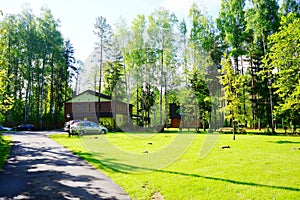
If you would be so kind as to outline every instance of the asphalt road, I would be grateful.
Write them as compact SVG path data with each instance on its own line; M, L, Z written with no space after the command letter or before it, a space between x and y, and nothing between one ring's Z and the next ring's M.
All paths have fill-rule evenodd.
M13 136L13 145L12 150L7 162L4 166L3 170L0 174L0 200L13 199L37 199L41 200L54 199L122 199L130 199L126 193L117 185L113 181L90 165L73 154L68 150L46 136L51 132L17 132L9 134Z

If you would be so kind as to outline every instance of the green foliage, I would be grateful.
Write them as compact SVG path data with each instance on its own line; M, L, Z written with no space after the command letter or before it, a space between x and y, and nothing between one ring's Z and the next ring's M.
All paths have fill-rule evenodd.
M300 2L297 0L283 0L282 3L281 7L280 8L280 14L284 16L286 16L290 13L294 13L298 16L296 17L300 17Z
M252 30L254 41L258 46L259 47L261 52L265 55L267 51L267 37L272 34L277 30L279 26L278 9L279 9L278 2L275 0L252 0L253 7L252 5L252 7L248 9L247 26L247 28Z
M120 96L122 92L121 83L121 78L123 74L123 66L121 62L119 61L111 62L107 61L106 63L105 61L106 68L105 66L106 70L104 72L104 89L103 93L104 93L110 96L115 95Z
M229 103L225 108L228 118L245 125L251 122L252 127L268 125L274 127L273 119L287 121L286 117L297 123L298 99L299 92L297 77L298 47L298 28L293 21L299 18L299 2L295 0L284 0L280 9L277 0L252 0L246 5L246 0L222 0L220 14L215 22L195 3L191 6L188 21L180 20L171 12L162 8L156 10L148 16L138 15L131 23L129 28L124 19L120 18L113 32L105 17L97 17L95 25L95 33L98 38L96 46L100 54L100 69L96 68L94 89L110 94L118 87L122 100L136 105L137 115L145 107L160 105L154 109L147 111L160 118L158 123L168 123L168 103L178 103L180 99L175 96L182 87L193 88L200 107L198 115L211 120L224 119L224 115L217 110L222 106L218 98L222 95L221 86L217 78L223 54L223 72L221 80L225 93L224 99ZM75 63L74 50L70 41L63 38L59 30L59 21L55 19L50 10L42 7L40 16L36 17L27 7L19 15L5 15L0 23L0 60L1 82L0 89L1 97L0 102L1 108L2 118L9 122L19 123L25 121L43 124L43 120L50 120L53 124L63 117L63 102L73 94L69 83L76 78L78 83L78 67ZM102 68L106 60L108 68L104 73L104 90L101 89L102 75ZM279 20L281 16L288 16L280 25ZM272 75L272 69L279 72ZM275 118L271 111L275 108ZM155 95L149 93L153 88ZM287 14L294 13L292 17ZM191 91L183 91L187 94Z
M219 29L221 32L222 39L227 43L228 47L232 47L230 49L230 54L234 57L235 61L235 68L237 72L238 70L238 57L245 54L243 46L244 45L246 24L245 19L245 13L244 9L245 5L245 0L222 0L221 6L221 10L219 14L219 18L217 20L217 25Z
M140 110L143 116L151 117L150 116L152 110L153 112L153 107L156 101L157 97L159 93L157 88L153 86L152 87L149 83L145 83L144 85L139 87L138 90L138 102L140 102Z
M5 113L11 109L13 105L14 99L14 98L9 95L5 90L5 89L9 83L9 77L6 77L6 70L1 69L1 66L0 68L0 123L3 123L5 120Z
M186 87L179 90L179 92L177 94L178 103L180 107L180 110L176 112L180 112L182 122L181 120L182 125L186 122L197 122L200 116L199 115L201 112L202 116L200 117L204 117L205 111L201 110L200 112L199 109L199 105L197 100L197 96L195 95L195 91L191 88ZM189 124L184 126L188 126L189 128ZM198 127L195 128L198 130Z
M211 55L208 53L214 51L216 41L215 38L215 30L213 22L210 17L202 13L201 9L195 4L193 4L190 10L189 16L192 24L191 31L189 39L189 48L187 54L189 62L188 63L193 67L190 70L190 74L193 74L193 70L197 69L202 76L206 75L207 69L208 67L213 65L213 61Z
M199 109L199 115L204 121L204 122L209 120L210 119L211 107L211 100L210 93L208 88L207 83L197 70L194 70L192 74L190 76L191 87L196 95Z
M290 120L294 121L298 121L300 118L300 74L300 58L299 53L300 45L300 19L296 17L296 14L292 13L282 17L280 30L276 33L269 37L270 52L265 56L263 61L267 69L274 72L276 77L275 81L272 84L272 86L275 90L275 94L278 94L281 100L278 106L275 107L275 115L283 115L287 116Z
M96 48L100 55L99 60L100 65L99 68L99 73L98 92L101 93L102 91L102 74L104 62L104 58L108 58L110 57L112 41L112 30L111 26L107 23L106 18L102 16L96 18L96 21L94 25L95 30L94 31L95 34L98 38L98 42L96 42ZM100 95L99 97L99 102L100 100Z
M224 100L226 101L226 105L224 109L226 118L231 119L235 126L235 123L239 124L246 125L248 121L251 121L250 106L249 96L248 93L249 89L247 86L247 75L240 74L236 74L232 68L229 58L222 60L221 65L222 63L223 69L221 69L221 76L219 77L220 81L224 88Z
M192 22L192 26L190 36L190 41L194 44L195 48L199 51L203 50L207 52L211 50L214 43L214 28L213 23L211 18L202 13L202 12L194 2L190 10L189 17L190 17Z
M64 41L62 35L59 30L59 22L55 19L50 10L42 7L40 16L35 16L29 8L25 8L20 14L16 14L6 15L0 23L0 28L1 32L0 39L1 54L0 59L1 71L3 70L1 76L6 78L1 80L3 94L1 102L10 107L1 108L1 112L5 118L5 123L11 126L14 126L20 123L27 122L42 126L44 124L49 128L54 128L57 123L63 118L63 104L66 99L69 99L72 94L69 83L72 69L71 63L74 62L73 53L70 43L68 45L69 50L64 51ZM50 116L45 123L42 121L46 116Z
M0 135L0 173L2 170L2 168L10 152L11 147L11 143L12 139L10 136L2 136L1 132Z

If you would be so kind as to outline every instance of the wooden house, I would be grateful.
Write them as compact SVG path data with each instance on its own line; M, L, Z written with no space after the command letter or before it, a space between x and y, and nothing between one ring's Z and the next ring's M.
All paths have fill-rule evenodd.
M65 116L65 121L73 120L74 119L81 120L85 120L92 121L98 123L98 119L100 119L100 123L108 128L115 128L120 126L126 123L128 118L128 107L126 103L118 101L112 100L111 96L103 94L99 94L99 93L91 90L87 90L77 95L73 96L73 98L65 102L64 108ZM132 115L132 106L130 103L129 108L129 112L130 118ZM99 107L98 99L100 95L100 114L98 111L98 105Z
M182 110L180 106L174 103L171 103L170 106L170 116L171 122L170 127L175 128L180 128L178 127L185 128L191 128L202 127L200 118L197 119L196 117L185 117L185 114L181 112L183 111Z

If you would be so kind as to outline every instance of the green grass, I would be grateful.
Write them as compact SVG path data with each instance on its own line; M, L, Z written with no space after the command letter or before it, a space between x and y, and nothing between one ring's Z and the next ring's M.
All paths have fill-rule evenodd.
M13 139L9 136L2 136L0 133L0 172L2 169L3 165L6 161L7 158L10 152L11 146L11 141Z
M172 133L151 135L135 134L110 134L99 136L87 136L82 138L74 137L69 138L65 135L51 135L52 138L62 144L109 176L127 192L132 199L150 199L155 194L159 193L166 199L292 199L300 199L300 137L248 135L237 135L236 140L232 141L232 134L221 134L211 152L204 158L200 158L200 152L207 135L203 134L185 134L178 136ZM224 149L220 147L230 145L230 149ZM179 143L173 144L171 143L179 138ZM183 149L179 144L190 147ZM176 155L177 160L169 158ZM177 156L176 151L182 151Z

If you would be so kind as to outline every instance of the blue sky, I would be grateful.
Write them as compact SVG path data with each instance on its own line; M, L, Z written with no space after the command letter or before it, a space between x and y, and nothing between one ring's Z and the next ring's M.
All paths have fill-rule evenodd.
M189 9L193 2L195 2L199 5L205 7L205 8L211 16L216 16L219 10L221 0L140 0L0 0L0 9L5 14L19 13L22 9L23 3L29 3L35 15L40 15L40 8L45 5L50 8L55 18L60 19L60 29L64 37L70 39L75 49L75 54L76 58L84 61L93 50L96 42L96 37L93 32L96 17L103 16L107 18L108 23L113 26L121 16L126 19L129 26L133 18L137 16L137 14L143 14L147 16L157 9L163 7L175 13L178 18L181 18L188 15Z

